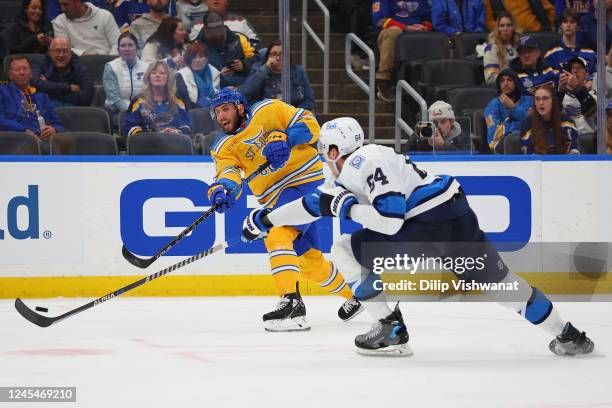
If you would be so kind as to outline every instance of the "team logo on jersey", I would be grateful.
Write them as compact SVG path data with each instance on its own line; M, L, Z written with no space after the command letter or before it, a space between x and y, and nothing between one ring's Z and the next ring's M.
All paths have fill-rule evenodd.
M349 164L351 166L357 169L360 169L363 163L364 161L365 163L365 157L361 156L362 155L358 155L354 157Z
M413 1L414 2L400 1L396 3L399 8L399 11L395 12L398 17L409 17L411 13L414 13L419 7L419 2Z
M266 135L263 135L263 126L258 133L258 134L253 137L249 139L244 140L241 142L250 146L245 154L246 158L250 159L252 161L255 157L258 152L265 146L266 140Z

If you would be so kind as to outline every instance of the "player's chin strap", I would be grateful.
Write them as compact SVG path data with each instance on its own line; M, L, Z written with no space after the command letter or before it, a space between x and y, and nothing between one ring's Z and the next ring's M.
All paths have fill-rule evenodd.
M163 255L191 232L206 219L216 212L215 211L218 206L217 204L212 206L199 217L189 226L180 233L169 243L150 258L140 258L128 250L128 249L124 244L122 247L122 254L125 259L132 264L140 268L146 268ZM258 175L262 173L271 164L267 161L260 166L255 171L229 192L229 194L233 195L237 194L240 190Z
M32 323L41 327L47 327L113 298L147 283L185 266L207 256L225 249L241 242L240 237L236 237L216 245L208 249L143 278L130 284L105 295L77 308L55 317L51 317L40 314L30 308L18 297L15 301L15 307L20 314L26 319Z

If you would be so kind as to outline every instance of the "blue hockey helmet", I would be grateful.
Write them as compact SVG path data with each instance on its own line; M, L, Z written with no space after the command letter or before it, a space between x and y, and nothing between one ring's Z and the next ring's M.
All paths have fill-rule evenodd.
M215 108L223 104L230 103L236 106L236 107L241 104L244 105L245 113L248 113L248 105L244 97L240 91L236 88L232 87L225 87L215 92L212 96L208 98L210 105L210 111L212 118L216 120Z

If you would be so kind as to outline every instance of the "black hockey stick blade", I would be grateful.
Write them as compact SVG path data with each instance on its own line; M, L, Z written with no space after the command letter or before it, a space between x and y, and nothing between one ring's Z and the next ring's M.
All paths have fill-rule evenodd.
M128 250L124 243L122 247L122 254L125 259L133 265L143 269L149 266L157 259L155 256L147 259L138 257Z
M122 247L122 254L125 259L133 265L143 269L148 267L167 252L205 220L213 214L217 207L214 205L195 220L191 225L186 228L169 243L150 258L140 258L128 250L124 243ZM271 164L267 161L259 166L257 170L256 170L241 182L232 192L233 195L238 192L247 184Z
M29 308L19 297L15 301L15 307L20 314L26 319L32 323L38 326L43 327L48 327L53 324L55 319L53 318L42 315Z

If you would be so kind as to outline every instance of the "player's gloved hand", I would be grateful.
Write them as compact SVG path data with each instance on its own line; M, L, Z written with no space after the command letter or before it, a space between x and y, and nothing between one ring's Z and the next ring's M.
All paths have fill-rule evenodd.
M226 185L222 183L213 183L210 187L208 191L208 196L211 204L216 206L215 210L219 213L223 213L229 209L235 204L236 200L235 196L231 193L230 188Z
M262 153L270 164L271 171L274 171L284 166L290 155L291 148L287 142L287 135L280 131L273 131L269 133L265 146L264 146Z
M319 207L320 205L320 212L322 216L331 216L338 217L342 219L349 219L349 211L351 206L358 203L356 196L349 191L341 187L337 187L326 192L322 192L320 196Z
M241 240L244 242L251 242L264 237L267 232L273 226L265 216L272 210L265 208L252 210L243 223L243 228L241 236Z

